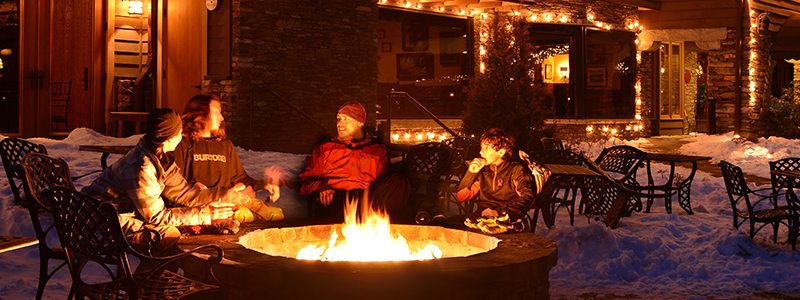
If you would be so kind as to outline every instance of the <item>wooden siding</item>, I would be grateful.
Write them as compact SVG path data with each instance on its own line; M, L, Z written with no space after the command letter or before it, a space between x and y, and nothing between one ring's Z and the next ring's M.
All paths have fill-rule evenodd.
M665 0L661 2L661 10L644 10L640 11L639 21L645 29L674 29L705 28L736 27L736 19L739 2L732 0L725 1L717 0Z

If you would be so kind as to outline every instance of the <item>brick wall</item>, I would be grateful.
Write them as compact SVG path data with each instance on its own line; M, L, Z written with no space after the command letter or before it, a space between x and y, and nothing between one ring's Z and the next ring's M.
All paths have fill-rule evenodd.
M276 0L270 1L234 0L232 4L232 72L230 80L206 80L204 91L222 94L227 133L234 144L248 149L310 154L312 147L325 136L335 135L335 116L338 109L345 102L358 100L368 109L368 124L374 126L377 76L377 51L376 32L378 17L377 1L368 0L336 0L326 1L304 0ZM268 90L274 91L303 113L272 97Z

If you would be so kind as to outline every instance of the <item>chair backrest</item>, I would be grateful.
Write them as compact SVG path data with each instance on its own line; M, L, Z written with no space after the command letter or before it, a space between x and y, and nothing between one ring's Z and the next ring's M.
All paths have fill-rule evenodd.
M571 151L560 149L552 149L548 150L529 153L530 158L544 164L553 164L576 165L583 165L585 159L583 155Z
M66 109L68 106L71 90L71 84L72 80L64 82L51 82L51 105L54 107L62 107Z
M480 141L472 138L464 137L455 137L445 141L445 144L451 147L452 151L451 155L452 161L451 169L456 170L466 170L466 166L465 161L470 161L480 155Z
M46 148L42 145L36 144L25 140L14 138L6 138L0 141L0 154L6 174L14 196L17 203L23 204L24 202L21 196L21 189L22 181L24 176L23 172L19 166L22 162L26 154L33 152L38 153L47 154ZM15 180L20 180L20 183L19 183Z
M739 200L744 200L748 212L752 214L754 209L749 199L749 194L753 192L748 186L741 168L724 160L717 164L721 169L729 198L731 202L732 208L735 212L739 211Z
M28 153L23 160L22 165L24 176L24 188L26 195L26 199L30 208L43 209L50 212L50 208L48 204L43 201L41 193L46 189L56 186L62 186L74 188L73 182L69 172L68 164L62 159L39 153Z
M625 145L621 145L604 149L595 161L595 162L603 171L608 172L616 173L622 176L619 180L626 183L635 183L635 175L638 168L641 165L646 153L636 148Z
M544 137L540 139L544 150L558 149L562 150L565 149L563 144L561 140L559 139L548 137Z
M125 251L127 243L121 230L117 212L111 204L102 202L78 191L68 187L55 186L45 191L44 194L52 209L55 223L61 244L66 250L73 280L80 279L80 273L84 262L92 261L107 267L111 265L123 268L116 273L129 279L131 274Z
M769 161L770 170L793 171L800 171L800 158L786 158L781 160L773 161ZM771 181L773 189L776 192L783 188L794 187L800 187L800 180L794 178L790 178L786 176L775 174L771 174Z
M35 153L28 153L23 160L21 165L24 175L23 185L26 196L27 206L30 213L35 232L40 241L40 245L46 246L46 236L50 228L44 230L38 217L41 210L52 213L48 200L43 199L42 191L57 186L61 186L74 188L72 180L70 176L67 163L62 159L52 157L45 154Z
M411 182L413 188L417 189L419 185L425 182L429 182L438 181L440 176L449 168L452 162L450 156L452 151L450 147L445 144L436 142L430 142L411 146L405 156L403 163L403 170L405 174Z

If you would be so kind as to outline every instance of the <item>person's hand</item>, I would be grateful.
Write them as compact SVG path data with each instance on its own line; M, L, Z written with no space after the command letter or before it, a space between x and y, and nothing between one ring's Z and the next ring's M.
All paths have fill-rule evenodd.
M327 190L320 191L319 195L320 201L321 202L323 206L327 207L332 201L335 194L335 190L331 189L327 189Z
M489 208L485 208L481 213L481 217L498 217L498 212L495 210Z
M477 157L471 161L468 170L468 172L473 173L477 173L485 166L487 161L483 158L481 157Z
M255 192L253 188L254 187L247 185L243 190L239 191L241 193L250 197L250 198L254 198L255 196Z
M200 182L195 182L194 185L195 186L199 188L201 190L207 190L208 188L207 186Z
M211 204L210 206L211 224L223 224L227 222L233 218L235 205L219 201Z
M280 197L280 186L272 183L269 183L264 187L266 191L270 193L270 198L269 198L271 202L276 202Z
M242 183L238 183L228 190L225 198L226 202L235 205L240 205L249 201L250 197L244 193L246 186Z

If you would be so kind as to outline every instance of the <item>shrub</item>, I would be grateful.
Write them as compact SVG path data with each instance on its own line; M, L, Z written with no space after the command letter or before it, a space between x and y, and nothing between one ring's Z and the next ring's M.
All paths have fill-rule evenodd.
M465 133L479 136L485 131L494 127L499 128L515 136L518 149L532 149L540 147L539 139L547 134L544 126L545 110L541 94L536 93L532 85L534 65L532 54L533 46L528 41L529 34L520 17L494 13L486 22L484 30L489 34L481 44L486 51L478 65L483 62L484 72L478 71L471 81L466 103L466 111L463 121Z
M784 89L780 97L771 96L767 104L770 109L767 113L767 121L772 133L777 136L793 139L800 138L800 82L793 81L790 88Z

